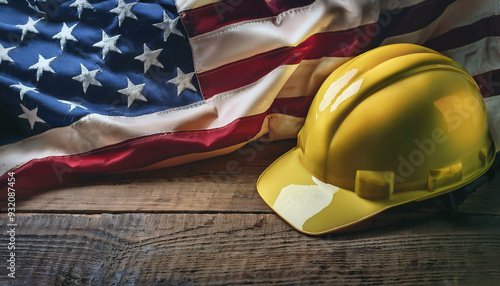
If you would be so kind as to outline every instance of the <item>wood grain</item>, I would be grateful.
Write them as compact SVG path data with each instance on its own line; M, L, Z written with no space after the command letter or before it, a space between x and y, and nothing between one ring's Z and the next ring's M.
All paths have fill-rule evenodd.
M473 193L461 207L459 215L449 216L439 198L398 206L339 233L318 237L303 235L294 230L267 207L255 190L255 182L262 171L279 156L295 145L294 139L268 144L249 145L231 154L173 168L137 173L113 175L84 181L78 186L56 190L18 201L16 246L17 278L13 281L6 278L6 270L0 273L0 285L296 285L499 285L500 267L500 176ZM8 252L0 250L0 261L6 261ZM6 213L1 213L2 225L6 226ZM4 234L0 239L2 245L6 245L7 238Z
M25 199L18 204L20 211L33 212L77 213L97 213L110 212L114 213L137 212L179 212L272 213L257 193L255 182L268 165L295 145L295 139L270 143L254 143L243 147L238 151L231 154L176 167L152 171L108 176L82 182L80 186L55 190ZM500 176L497 176L494 180L474 193L459 209L464 212L479 214L500 214ZM433 201L413 204L422 211L435 212L442 208L438 198ZM0 210L5 210L5 206L0 206Z
M129 214L63 215L43 214L21 215L18 219L18 272L14 285L240 285L244 284L261 285L453 285L494 285L500 280L500 218L496 216L484 216L464 215L447 221L430 213L420 220L389 216L384 219L393 221L390 225L374 225L363 230L320 237L311 237L300 234L272 214ZM8 282L5 276L0 276L0 284ZM6 257L2 251L2 262Z

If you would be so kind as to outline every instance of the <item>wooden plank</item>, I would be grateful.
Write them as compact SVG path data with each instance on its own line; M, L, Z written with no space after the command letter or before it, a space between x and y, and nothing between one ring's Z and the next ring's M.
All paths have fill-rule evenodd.
M15 285L240 285L244 284L263 285L462 285L496 285L500 278L500 216L466 215L444 220L432 213L415 220L390 211L382 218L354 231L319 237L311 237L298 233L273 214L114 214L84 215L24 214L17 216L16 257L16 280L6 278L6 268L1 266L0 285L11 282ZM6 251L1 251L0 259L5 266ZM7 236L1 236L2 245L6 245Z
M271 211L260 198L255 187L255 182L262 171L277 158L295 145L295 139L265 144L256 143L242 147L238 152L223 156L181 166L154 171L117 175L98 178L85 182L78 186L56 190L42 194L19 203L19 211L68 213L139 212L230 212L253 213L271 213ZM500 192L500 175L494 180L473 194L460 209L468 213L500 214ZM442 207L437 198L432 201L415 204L415 208L425 211L436 212ZM0 209L5 210L5 206L0 206Z
M19 211L87 213L118 212L180 212L184 211L211 212L221 211L226 212L271 212L259 196L255 188L255 181L258 175L249 176L250 167L244 167L245 174L234 175L228 180L221 182L214 181L208 174L191 174L177 175L166 169L163 174L157 173L145 178L137 177L130 175L113 179L107 177L108 182L96 181L95 184L52 191L20 203Z

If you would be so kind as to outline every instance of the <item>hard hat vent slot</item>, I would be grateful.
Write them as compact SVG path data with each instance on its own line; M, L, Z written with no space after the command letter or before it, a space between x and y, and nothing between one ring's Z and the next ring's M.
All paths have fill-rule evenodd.
M443 187L447 187L461 181L463 177L463 166L461 161L451 165L443 168L431 170L428 176L428 191L433 192Z
M394 191L394 173L390 171L375 171L357 170L356 174L355 185L355 192L357 196L363 198L371 200L381 200L390 198Z

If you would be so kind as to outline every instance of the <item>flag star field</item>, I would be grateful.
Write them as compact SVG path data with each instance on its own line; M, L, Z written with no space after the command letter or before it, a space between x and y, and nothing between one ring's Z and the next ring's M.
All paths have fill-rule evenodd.
M70 125L85 115L93 113L117 116L137 116L186 105L202 100L194 72L190 46L182 27L173 1L158 1L154 3L143 3L131 1L102 1L94 4L86 0L66 1L34 1L2 0L0 5L0 94L2 98L1 113L17 120L13 123L22 133L16 130L1 137L0 145L37 134L52 128Z

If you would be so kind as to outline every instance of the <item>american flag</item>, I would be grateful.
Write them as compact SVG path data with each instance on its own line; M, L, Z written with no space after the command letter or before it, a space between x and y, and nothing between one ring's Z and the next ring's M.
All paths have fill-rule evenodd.
M331 0L133 0L0 0L0 175L0 189L7 187L8 172L15 172L17 187L24 192L54 188L84 178L111 173L167 167L228 153L257 138L275 140L295 137L303 122L312 98L324 79L339 66L351 58L377 46L402 42L416 43L432 48L458 61L473 75L486 99L491 132L500 147L500 95L500 52L500 2L496 0L363 0L353 1Z

